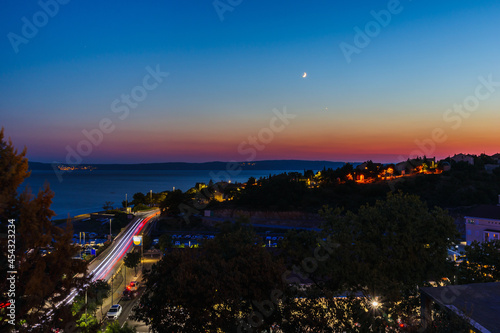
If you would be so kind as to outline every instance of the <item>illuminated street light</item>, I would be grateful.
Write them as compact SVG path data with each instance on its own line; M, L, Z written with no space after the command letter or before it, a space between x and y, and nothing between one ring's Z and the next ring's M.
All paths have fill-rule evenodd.
M372 298L370 302L369 301L370 307L374 310L375 310L379 309L382 305L379 299L379 297L375 297L373 298Z

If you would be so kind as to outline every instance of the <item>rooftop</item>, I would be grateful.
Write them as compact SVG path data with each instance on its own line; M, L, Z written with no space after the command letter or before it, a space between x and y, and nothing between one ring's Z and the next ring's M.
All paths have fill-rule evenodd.
M442 287L426 287L420 288L423 293L432 298L434 302L459 314L464 315L471 319L471 323L482 332L500 332L499 320L500 308L500 281L493 283L481 283L462 285L454 285Z

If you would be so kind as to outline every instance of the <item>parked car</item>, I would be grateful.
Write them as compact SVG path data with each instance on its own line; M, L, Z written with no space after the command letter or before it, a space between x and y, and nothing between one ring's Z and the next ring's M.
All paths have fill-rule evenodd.
M122 306L118 304L113 304L110 309L107 313L107 318L113 320L117 319L120 315L122 312Z
M180 241L177 241L173 244L176 246L180 246Z

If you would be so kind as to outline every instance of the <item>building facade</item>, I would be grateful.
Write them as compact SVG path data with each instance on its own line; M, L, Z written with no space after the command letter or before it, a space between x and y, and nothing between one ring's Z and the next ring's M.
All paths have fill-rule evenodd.
M469 246L473 241L484 242L496 240L500 240L500 202L498 206L490 205L485 205L479 206L473 209L465 216L466 241ZM500 195L498 200L500 201Z

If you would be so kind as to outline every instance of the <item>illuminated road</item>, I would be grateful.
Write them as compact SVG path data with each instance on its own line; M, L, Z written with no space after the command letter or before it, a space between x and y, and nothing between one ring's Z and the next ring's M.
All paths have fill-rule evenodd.
M109 248L104 251L100 256L100 258L96 258L88 267L88 275L91 279L92 282L101 279L108 281L117 265L130 248L132 244L133 236L139 234L146 224L154 217L160 214L159 210L152 213L142 213L143 216L132 222L115 238ZM63 300L56 304L57 309L63 304L68 305L72 304L73 300L77 296L79 291L75 289ZM43 322L52 317L53 312L52 308L39 320ZM31 328L35 329L40 325L35 325Z
M93 282L97 280L109 280L116 266L128 251L132 245L132 239L134 235L138 235L147 223L155 216L159 214L159 211L156 212L147 216L147 217L138 219L134 222L123 232L115 239L109 250L102 254L103 258L94 261L89 267L89 276L91 276L91 281Z
M123 257L128 251L132 245L132 237L139 234L144 227L151 219L159 214L159 210L152 213L148 213L129 224L129 226L116 237L110 247L100 255L100 258L98 258L91 263L88 268L88 276L90 276L92 282L100 279L108 281L112 275L115 268ZM78 292L77 290L73 290L59 305L63 303L67 305L72 303Z

